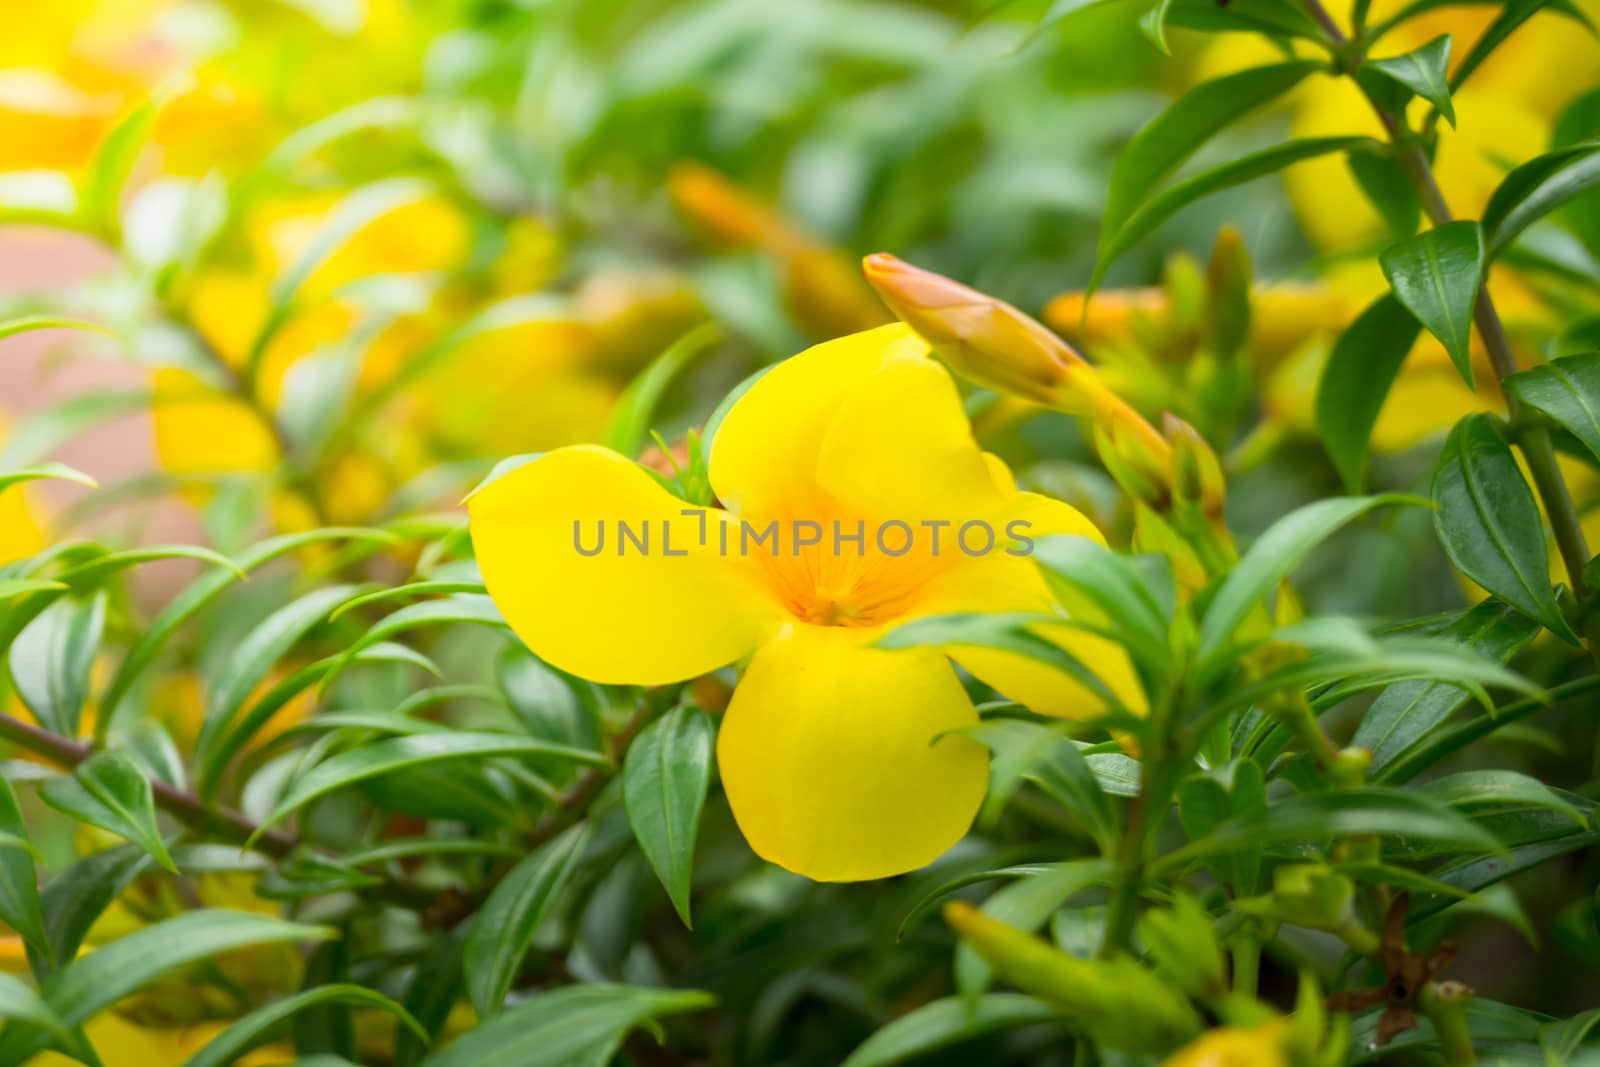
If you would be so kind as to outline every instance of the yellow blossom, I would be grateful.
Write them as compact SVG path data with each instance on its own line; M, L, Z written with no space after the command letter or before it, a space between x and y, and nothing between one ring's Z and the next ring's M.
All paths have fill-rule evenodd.
M958 612L1051 612L1054 604L1034 565L1003 538L992 550L969 556L952 540L959 526L976 520L1000 532L1020 520L1028 538L1064 532L1100 539L1091 522L1063 503L1016 489L1008 469L974 442L955 384L912 330L896 324L819 345L771 369L736 402L714 435L709 461L710 480L723 507L690 509L624 456L593 446L564 447L518 466L481 488L468 503L475 551L490 592L516 633L535 653L560 668L603 683L654 685L682 681L751 657L725 714L717 749L721 774L736 820L758 855L818 881L886 877L928 864L962 837L983 799L987 775L983 748L958 732L979 720L945 653L1003 694L1046 714L1088 718L1105 707L1084 685L1025 656L984 648L882 650L872 646L887 630L915 618ZM1096 672L1132 711L1143 708L1132 670L1118 647L1063 624L1035 627ZM596 529L647 523L657 554L583 550ZM747 531L770 531L784 543L746 550ZM925 534L879 540L893 521ZM925 535L931 522L946 535L941 550ZM834 534L865 532L859 550ZM807 522L818 529L817 542L800 543Z
M1164 1061L1163 1067L1287 1067L1288 1061L1284 1048L1284 1041L1289 1029L1288 1019L1277 1018L1253 1027L1220 1027L1209 1031L1194 1040Z

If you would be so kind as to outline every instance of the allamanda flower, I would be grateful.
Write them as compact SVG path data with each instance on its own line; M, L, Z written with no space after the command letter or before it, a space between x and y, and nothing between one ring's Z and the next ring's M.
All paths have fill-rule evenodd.
M974 442L955 384L912 330L896 323L819 345L772 368L741 396L713 435L708 473L721 507L692 509L629 459L603 448L576 445L541 455L487 483L468 502L475 549L489 592L529 649L558 667L601 683L653 685L682 681L749 657L719 730L718 759L726 794L743 833L757 854L794 872L825 882L868 879L908 872L935 859L964 835L986 791L984 748L958 731L979 721L950 658L999 692L1042 713L1079 718L1099 714L1107 702L1080 683L1023 655L972 647L886 651L872 646L889 629L915 618L958 612L1050 612L1054 601L1019 541L1051 534L1101 535L1085 517L1064 503L1017 490L1008 469ZM1118 647L1070 628L1064 618L1035 628L1094 670L1123 705L1136 713L1144 707L1130 667ZM653 553L616 539L593 552L598 529L617 535L623 522L636 532L647 523ZM991 550L969 554L957 536L971 522L997 534ZM773 525L782 531L775 543L740 552L740 539ZM982 530L972 528L965 545L979 548Z

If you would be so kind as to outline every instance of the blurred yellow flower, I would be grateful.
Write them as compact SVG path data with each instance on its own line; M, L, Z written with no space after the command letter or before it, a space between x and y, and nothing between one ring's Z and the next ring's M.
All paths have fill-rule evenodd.
M1065 532L1101 539L1088 519L1061 502L1017 490L1006 467L975 444L955 384L912 330L897 324L821 344L771 369L736 402L714 436L709 478L725 508L690 509L624 456L593 446L563 447L490 481L468 501L475 551L489 589L513 628L535 653L562 669L605 683L656 685L689 679L753 654L719 732L719 765L734 815L758 855L818 881L887 877L930 863L964 835L984 795L987 773L983 748L955 732L979 719L941 650L881 651L871 644L887 630L910 619L953 612L1049 612L1054 602L1031 561L999 544L974 556L956 546L957 529L974 520L1001 531L1024 520L1028 537ZM1105 703L1077 681L1019 654L963 646L946 652L997 690L1043 713L1079 717L1099 714ZM1095 670L1124 703L1141 710L1138 686L1120 648L1060 624L1037 628ZM574 527L644 523L660 534L659 555L585 551ZM882 540L895 521L924 533ZM764 532L778 541L748 553L748 537ZM837 535L860 528L860 551ZM943 549L924 532L945 528ZM804 523L816 525L816 541L801 536Z
M1220 1027L1209 1031L1194 1040L1163 1062L1163 1067L1287 1067L1289 1061L1284 1049L1284 1040L1288 1032L1290 1022L1286 1019L1276 1019L1251 1028L1233 1027Z

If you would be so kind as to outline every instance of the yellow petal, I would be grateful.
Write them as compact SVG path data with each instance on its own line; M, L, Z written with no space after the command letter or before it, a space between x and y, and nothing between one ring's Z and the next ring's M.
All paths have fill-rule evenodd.
M730 544L737 545L738 524L722 511L705 510L705 542L701 542L702 521L631 461L602 447L577 446L555 450L500 477L470 499L469 510L475 552L489 592L516 633L532 651L555 666L594 681L613 684L663 684L687 679L747 656L775 626L779 611L754 562L718 553L721 527L732 525ZM619 541L619 523L648 538L648 552L640 551L635 541ZM602 533L605 539L600 552L590 555Z
M941 734L979 721L949 663L935 650L888 652L868 648L848 629L797 624L760 649L736 689L720 732L718 754L720 771L734 815L746 839L760 856L793 872L821 881L865 880L905 873L930 863L963 837L980 805L987 785L987 757L980 743L959 734Z
M919 615L977 612L1051 613L1057 604L1033 560L999 551L973 558L935 578L918 610ZM1108 705L1104 697L1075 679L1042 662L1020 654L992 648L961 646L947 650L955 660L995 691L1042 714L1085 720L1104 713ZM1147 709L1142 690L1125 650L1113 642L1067 625L1039 624L1029 629L1067 652L1094 674L1131 713L1141 714ZM1028 524L1018 530L1033 539L1059 534L1083 536L1104 544L1103 536L1085 516L1065 503L1036 494L1018 493L1009 515Z
M734 512L748 518L808 515L813 511L818 465L826 434L847 397L887 362L900 358L926 358L927 345L906 326L894 324L819 344L771 368L735 403L716 432L709 461L711 481L720 499Z

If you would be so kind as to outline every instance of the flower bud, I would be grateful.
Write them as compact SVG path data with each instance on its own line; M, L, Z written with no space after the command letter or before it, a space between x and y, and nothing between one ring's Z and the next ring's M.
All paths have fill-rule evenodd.
M1207 347L1217 356L1227 358L1243 350L1249 339L1251 319L1251 283L1252 269L1247 250L1237 230L1227 225L1219 232L1205 275L1206 299L1203 317Z
M1191 424L1167 412L1163 420L1167 439L1171 446L1172 490L1175 501L1197 507L1207 518L1215 520L1222 517L1225 495L1225 484L1221 463L1208 442Z
M1092 415L1103 403L1101 394L1109 395L1080 355L1040 323L1013 306L930 271L923 270L884 252L867 256L863 263L864 275L895 314L914 329L955 373L983 386L1079 414Z
M678 209L710 240L739 248L759 248L774 252L786 252L809 243L804 236L717 171L698 163L680 163L672 168L667 178L667 191Z
M946 919L955 930L1006 981L1070 1014L1096 1041L1113 1048L1152 1054L1164 1054L1193 1036L1200 1028L1199 1016L1186 998L1136 961L1126 956L1103 960L1086 960L1071 956L1040 939L996 921L964 902L953 902L945 907Z

